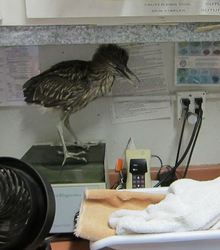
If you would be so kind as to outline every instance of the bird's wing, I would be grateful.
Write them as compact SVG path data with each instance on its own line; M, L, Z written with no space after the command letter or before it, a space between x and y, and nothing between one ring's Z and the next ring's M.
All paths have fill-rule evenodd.
M35 103L40 104L46 107L62 107L67 110L69 106L74 106L85 94L85 93L89 91L89 84L81 81L77 82L58 76L49 75L40 77L34 80L39 83L35 84L35 89L32 89L32 93L26 94L25 101L29 103ZM30 87L29 90L30 92Z
M50 75L62 77L66 79L77 81L84 80L87 76L89 74L90 68L90 62L79 60L73 60L69 61L66 61L56 64L49 69L41 73L42 76Z
M35 103L43 105L47 107L61 106L70 102L71 101L74 103L82 96L84 92L88 92L90 86L90 82L88 79L90 68L90 62L74 60L59 63L53 66L49 69L34 77L28 80L23 86L23 91L26 103Z
M50 78L59 77L76 82L85 82L86 84L86 79L89 73L90 69L90 62L75 60L71 60L73 61L66 61L56 64L49 69L43 72L38 75L33 77L26 82L24 83L23 88L24 94L31 94L35 88L37 88L43 78Z

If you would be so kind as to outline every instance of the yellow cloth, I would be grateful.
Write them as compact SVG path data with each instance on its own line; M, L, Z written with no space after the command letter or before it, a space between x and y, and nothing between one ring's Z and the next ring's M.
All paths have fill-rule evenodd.
M123 209L142 210L150 204L155 204L159 202L166 197L165 195L159 194L153 194L145 192L125 191L112 190L100 189L95 189L89 190L89 189L85 191L85 197L81 204L81 206L76 228L75 231L75 235L79 237L94 241L110 236L115 235L115 230L109 227L108 224L109 216L115 211L119 209Z

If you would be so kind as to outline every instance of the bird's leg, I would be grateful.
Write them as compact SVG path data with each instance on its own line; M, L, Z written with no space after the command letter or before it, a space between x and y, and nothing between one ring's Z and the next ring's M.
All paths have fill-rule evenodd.
M90 147L91 146L95 146L99 144L97 143L88 143L84 144L79 140L78 139L70 124L69 117L70 119L70 113L69 114L68 112L64 118L64 125L69 132L71 134L75 141L75 145L83 148L88 150Z
M71 114L67 113L66 114L64 117L64 125L68 131L75 141L75 144L79 146L82 146L82 144L78 139L70 124L69 117L70 119L70 115Z
M66 146L63 134L63 122L65 118L65 115L63 120L62 118L61 121L58 123L57 128L61 141L63 149L64 159L62 163L62 165L63 167L65 163L68 158L72 158L77 160L81 160L85 162L86 162L88 161L84 158L86 157L81 157L79 156L86 153L85 151L81 151L76 153L70 152L68 151Z

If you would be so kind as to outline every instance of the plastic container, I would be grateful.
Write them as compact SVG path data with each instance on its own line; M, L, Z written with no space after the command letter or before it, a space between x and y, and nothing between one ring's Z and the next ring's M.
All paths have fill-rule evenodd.
M124 250L220 250L220 230L208 230L206 231L180 232L176 233L147 234L129 235L117 236L113 236L102 239L95 242L90 242L90 249L93 250L105 249ZM136 190L141 191L159 193L166 193L167 188L156 188L152 189L148 189Z

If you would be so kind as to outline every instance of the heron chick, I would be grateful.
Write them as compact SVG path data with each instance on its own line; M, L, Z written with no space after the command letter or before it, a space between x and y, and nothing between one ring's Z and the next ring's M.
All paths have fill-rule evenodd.
M86 152L83 151L76 153L68 151L64 140L63 131L63 125L67 129L74 138L77 145L80 145L78 140L69 122L70 115L82 109L92 101L99 97L103 96L110 92L116 76L120 76L127 79L130 83L135 84L140 81L137 77L127 66L128 58L129 60L128 52L124 49L114 44L107 44L105 45L100 45L94 54L91 61L75 60L66 61L56 64L47 70L28 80L23 86L24 100L29 104L38 104L48 108L53 108L60 109L62 112L61 118L57 128L61 140L64 156L62 167L68 158L73 158L79 160L86 160L82 155Z

